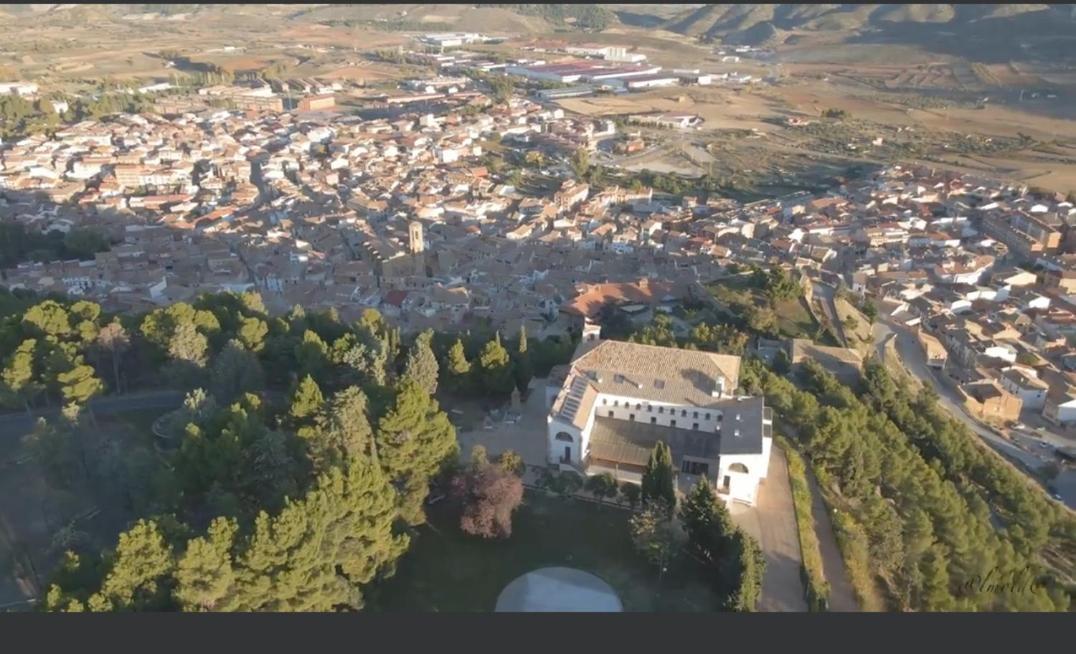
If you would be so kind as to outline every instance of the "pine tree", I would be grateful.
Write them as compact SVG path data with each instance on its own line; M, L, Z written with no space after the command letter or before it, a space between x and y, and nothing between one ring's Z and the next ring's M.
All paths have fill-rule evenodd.
M80 363L68 371L57 376L57 380L61 385L63 398L68 402L84 406L94 397L104 391L104 383L95 376L93 367Z
M205 366L207 361L208 341L204 335L198 331L193 322L183 322L177 326L173 335L169 341L168 350L169 355L173 360L192 364L200 368Z
M655 501L659 500L666 503L672 509L676 504L675 481L672 463L671 451L664 442L658 441L652 451L642 478L642 491L641 496L643 501Z
M70 317L66 309L56 301L47 300L25 310L22 321L30 333L41 336L65 337L71 333Z
M101 586L101 591L90 597L88 604L93 611L108 611L138 609L161 609L168 603L167 586L175 565L172 548L166 541L163 533L155 521L139 520L134 527L120 535L113 563Z
M467 360L465 350L462 341L458 338L449 350L447 357L446 365L444 370L452 390L458 393L463 392L467 389L472 367L470 362Z
M935 545L924 554L920 568L923 580L922 593L920 604L925 611L947 611L953 608L953 597L949 589L950 580L948 569L948 559L943 546Z
M261 296L257 291L246 291L241 294L240 298L243 305L246 310L252 313L263 316L269 315Z
M413 525L424 521L419 501L416 509L416 496L424 499L428 491L428 481L458 451L455 430L447 416L427 393L412 380L406 379L400 383L392 408L380 419L375 439L378 460L382 468L401 494L400 505L410 507L409 515L403 516Z
M308 329L304 332L303 339L295 348L295 359L298 366L298 374L321 378L329 362L329 350L326 344L316 332Z
M498 332L494 340L487 342L480 354L478 360L483 388L492 395L504 396L511 392L514 385L511 362L509 354L501 344Z
M235 573L231 553L239 526L234 520L220 516L211 523L206 537L194 538L188 542L184 555L179 559L176 570L176 586L174 596L181 609L187 611L213 611L232 590L235 583Z
M362 456L375 456L373 445L373 431L367 417L367 397L360 388L352 386L342 390L333 395L315 430L317 443L311 445L315 452L314 459L315 469L322 470L331 465L338 465L349 459Z
M396 534L393 527L396 517L393 491L380 471L368 460L352 460L343 468L333 468L320 477L315 487L300 501L290 501L276 517L263 512L256 520L249 546L236 560L236 585L221 604L221 611L331 611L343 608L362 609L361 585L368 583L380 572L390 572L396 559L406 550L409 540L406 535Z
M98 347L109 355L113 372L114 390L118 393L121 389L120 373L122 357L130 347L130 339L125 329L118 320L114 320L99 331L96 341Z
M215 358L212 368L212 380L214 395L223 402L228 402L242 394L263 389L265 384L264 374L258 358L241 343L233 338Z
M0 378L3 382L0 388L5 403L24 406L28 414L31 414L31 408L34 398L44 390L43 386L35 380L34 369L34 362L37 343L36 339L27 339L22 342L8 360Z
M437 388L439 367L432 348L432 342L433 334L432 330L426 330L419 334L407 354L404 368L403 377L412 379L430 395L435 395Z
M289 416L297 423L309 422L324 406L324 398L320 388L315 380L309 375L305 375L297 386L292 396L289 412Z
M266 322L256 317L242 318L237 334L240 341L251 351L256 353L261 352L265 345L265 339L269 331Z

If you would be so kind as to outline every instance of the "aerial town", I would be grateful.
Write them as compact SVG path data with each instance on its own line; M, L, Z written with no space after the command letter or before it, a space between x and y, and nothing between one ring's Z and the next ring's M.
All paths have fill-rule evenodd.
M449 96L457 105L440 115L402 113L397 119L360 120L307 112L258 114L213 110L167 118L150 114L79 123L49 138L33 137L4 145L0 157L4 210L32 231L67 231L76 226L100 229L120 244L90 260L24 263L2 272L6 286L94 299L110 310L138 310L189 299L202 292L257 290L279 314L298 304L311 308L337 307L352 318L372 306L399 323L405 332L463 330L481 323L511 333L523 322L534 336L566 333L582 315L579 307L608 284L633 284L638 297L657 307L685 298L735 265L781 265L875 298L905 325L914 326L933 366L958 370L963 389L993 417L1016 422L1022 406L1033 408L1058 427L1076 424L1076 358L1066 340L1076 327L1076 232L1067 228L1076 208L1062 197L1030 197L1024 188L934 171L893 168L819 196L800 195L742 205L723 198L656 199L652 189L606 188L597 192L567 176L549 195L530 195L481 166L482 139L517 143L567 155L615 134L612 121L580 120L523 98L475 113L462 110L492 104L481 92L461 90ZM660 281L664 296L645 290L649 280ZM413 86L436 86L437 79L415 81ZM1040 265L1039 275L1016 265Z
M399 46L367 50L367 62L408 73L374 85L332 76L227 75L210 66L186 83L152 79L115 92L123 109L87 112L88 99L64 99L38 78L0 79L0 103L53 113L48 129L19 129L0 121L0 255L0 402L0 443L0 496L0 606L58 611L922 611L1067 611L1071 601L1076 472L1076 195L919 156L865 164L881 136L849 138L843 154L860 159L840 173L749 187L713 171L723 151L783 135L855 128L845 110L788 113L760 127L732 127L694 94L727 93L729 111L748 92L769 99L784 79L772 43L699 39L710 65L673 65L614 33L592 40L462 31L411 31ZM317 562L281 561L278 573L257 567L286 532L320 546ZM126 569L166 540L160 569L140 582ZM273 585L302 564L319 571L295 590ZM995 572L1024 583L991 593L974 586ZM679 153L699 174L646 164ZM472 548L486 540L516 548L502 559ZM700 148L715 122L733 135ZM191 66L190 58L166 51L167 68ZM209 541L220 560L200 569ZM463 577L481 589L461 594Z

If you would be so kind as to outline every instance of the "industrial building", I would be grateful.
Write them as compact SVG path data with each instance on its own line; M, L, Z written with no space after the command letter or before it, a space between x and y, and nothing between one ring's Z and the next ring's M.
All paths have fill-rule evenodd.
M629 90L635 90L670 86L674 86L680 83L680 78L674 75L664 74L654 74L627 78L623 81Z
M595 92L595 88L590 85L576 85L574 86L539 90L535 92L535 96L542 100L552 100L591 95Z

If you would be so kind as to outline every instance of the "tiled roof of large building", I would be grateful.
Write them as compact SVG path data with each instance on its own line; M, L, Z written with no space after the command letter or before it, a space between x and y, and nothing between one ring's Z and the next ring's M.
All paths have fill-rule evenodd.
M591 456L602 460L641 466L645 465L655 444L661 440L669 445L674 459L674 466L678 467L682 457L687 456L703 459L716 459L722 455L760 454L763 450L763 439L769 427L763 423L764 401L762 397L721 400L713 406L722 412L724 418L720 431L707 431L599 417L595 418L591 439Z
M710 406L716 402L715 391L728 395L736 391L739 381L740 357L692 350L686 350L610 340L601 342L578 357L572 364L576 373L584 376L599 392L661 402L701 406ZM719 379L723 379L724 389L719 388Z

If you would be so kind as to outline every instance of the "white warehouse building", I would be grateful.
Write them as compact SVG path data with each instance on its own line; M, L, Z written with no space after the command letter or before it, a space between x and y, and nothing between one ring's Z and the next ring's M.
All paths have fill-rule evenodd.
M600 339L599 326L587 324L580 345L563 376L551 375L547 397L548 462L589 475L610 472L620 481L640 483L650 452L659 440L670 446L679 489L686 490L704 476L727 504L734 501L754 505L760 483L766 478L772 444L772 411L764 405L763 397L740 396L737 391L741 357Z

